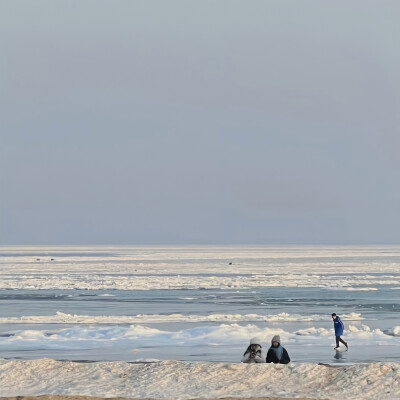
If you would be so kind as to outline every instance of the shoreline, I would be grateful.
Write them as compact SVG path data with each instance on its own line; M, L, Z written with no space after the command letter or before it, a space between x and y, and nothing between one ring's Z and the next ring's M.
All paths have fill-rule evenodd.
M0 397L0 400L159 400L161 399L149 398L138 398L116 397L95 397L89 396L67 395L41 395L39 396L27 396L5 397ZM318 400L314 398L294 397L289 398L287 397L283 398L281 397L224 397L216 400ZM215 400L217 399L197 398L192 400ZM165 398L161 400L174 400L172 399Z

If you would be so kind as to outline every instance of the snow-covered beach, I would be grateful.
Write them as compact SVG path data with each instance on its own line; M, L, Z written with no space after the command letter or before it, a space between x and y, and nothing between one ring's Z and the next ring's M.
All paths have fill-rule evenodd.
M167 361L152 363L101 362L93 363L64 362L45 359L24 361L0 361L0 384L1 396L33 395L79 395L105 397L150 398L161 399L182 399L238 397L238 398L277 397L289 398L302 397L321 399L335 399L339 398L354 399L400 399L400 363L379 363L352 365L335 368L313 364L298 364L294 363L287 365L261 364L217 363Z

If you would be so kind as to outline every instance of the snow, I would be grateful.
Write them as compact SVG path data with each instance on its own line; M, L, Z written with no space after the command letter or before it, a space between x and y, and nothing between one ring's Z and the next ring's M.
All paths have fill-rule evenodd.
M308 363L283 365L264 364L217 363L168 361L148 363L101 362L93 363L62 362L49 359L41 359L25 361L14 361L0 360L0 396L7 396L55 394L112 397L120 396L142 398L148 397L161 399L172 398L179 400L204 397L217 398L228 396L258 397L265 396L297 397L302 396L307 397L331 399L344 398L349 399L400 399L400 363L378 363L351 365L334 368Z

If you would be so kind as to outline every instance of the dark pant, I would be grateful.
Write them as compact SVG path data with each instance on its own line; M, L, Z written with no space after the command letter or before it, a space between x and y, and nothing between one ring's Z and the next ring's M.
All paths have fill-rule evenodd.
M343 343L347 348L347 344L343 339L342 340L340 336L336 336L336 347L339 347L339 342Z

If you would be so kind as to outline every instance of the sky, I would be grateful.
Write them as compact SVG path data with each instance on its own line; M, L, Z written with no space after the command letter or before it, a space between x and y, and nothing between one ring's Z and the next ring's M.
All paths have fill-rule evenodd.
M283 0L244 1L136 0L0 0L0 245L25 244L139 244L400 244L400 23L400 2L396 0L287 1Z

